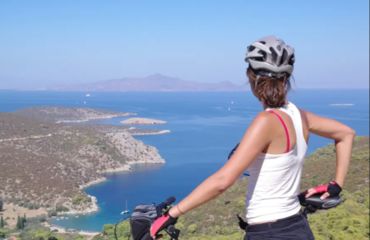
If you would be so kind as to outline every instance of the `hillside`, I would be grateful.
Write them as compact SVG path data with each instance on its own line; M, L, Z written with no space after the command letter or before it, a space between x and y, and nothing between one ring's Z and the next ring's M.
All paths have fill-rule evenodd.
M329 211L322 211L309 216L309 221L317 240L332 239L353 239L360 240L369 238L369 137L358 137L354 144L352 160L347 179L344 188L343 195L345 202L338 207ZM180 218L177 227L182 231L179 239L194 240L238 240L242 239L243 233L239 228L237 224L236 214L240 214L244 215L245 197L245 192L247 181L245 177L240 180L230 189L218 198ZM335 153L333 145L329 145L316 151L306 159L304 169L302 186L302 190L314 185L327 182L333 178L335 167ZM95 240L108 239L113 239L113 225L106 225L101 236L95 237ZM128 222L123 222L119 226L120 239L128 239L123 237L127 232L128 226Z
M342 196L346 201L336 208L328 211L321 211L309 216L309 221L312 229L317 240L345 240L349 239L358 240L362 240L369 239L369 137L358 137L355 141L351 164ZM176 226L181 230L180 239L193 240L243 240L243 232L238 228L236 214L244 214L244 198L247 181L246 176L240 180L226 192L218 198L180 218ZM314 184L327 182L331 178L334 172L335 160L335 154L333 144L319 149L306 158L304 169L304 175L302 185L302 190ZM40 226L40 219L30 219L23 231L19 232L0 228L0 237L19 234L19 239L46 239L53 237L52 239L65 240L75 240L92 239L91 236L81 235L74 233L67 234L63 233L51 232L48 228ZM104 226L103 232L99 235L92 238L95 240L114 240L113 230L114 226L110 224ZM129 232L129 223L126 221L119 224L117 229L117 233L120 240L127 240ZM165 236L163 239L168 240Z
M12 113L0 113L0 197L5 203L5 216L10 218L6 220L11 224L15 221L14 216L9 215L13 208L23 211L20 207L31 209L44 209L40 212L51 211L67 211L83 213L96 210L97 206L93 198L86 195L82 188L94 182L104 180L104 173L114 171L129 171L132 163L148 163L161 164L165 162L155 148L133 138L136 129L130 130L126 127L114 126L55 123L62 119L70 121L81 122L91 119L111 118L117 116L128 116L128 113L114 113L89 109L78 109L46 107L42 108L28 109ZM137 134L146 134L142 130ZM146 133L153 134L150 130Z
M108 80L91 83L63 86L51 88L50 90L67 91L121 91L125 92L132 91L137 92L141 91L148 92L166 92L189 91L241 91L246 90L246 86L240 86L236 85L231 82L227 81L215 83L203 83L183 80L178 78L171 77L160 74L155 74L145 77L141 78L135 77L129 77L118 79Z

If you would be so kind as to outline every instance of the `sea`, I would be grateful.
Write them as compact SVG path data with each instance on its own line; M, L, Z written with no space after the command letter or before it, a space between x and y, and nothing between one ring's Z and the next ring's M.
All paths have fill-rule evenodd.
M240 140L251 121L262 108L260 104L250 92L128 92L59 92L37 91L8 91L2 90L0 94L0 112L10 112L25 108L36 106L86 107L124 112L135 112L140 117L157 118L168 122L164 125L149 126L149 128L161 130L170 130L170 134L143 136L134 137L145 143L156 147L161 155L167 162L162 165L138 165L134 167L134 171L110 174L106 175L107 181L92 186L84 190L89 194L96 197L98 202L99 211L93 214L64 216L52 219L50 223L68 229L88 231L101 231L104 224L113 224L129 216L120 214L125 209L131 210L140 203L158 203L171 196L175 197L180 200L188 194L195 187L224 164L230 151ZM358 135L369 135L369 89L359 90L307 89L301 90L292 90L288 98L299 107L317 114L335 119L344 123L355 129ZM310 137L308 154L319 148L331 143L331 140L315 136ZM97 124L119 125L122 117L93 122Z

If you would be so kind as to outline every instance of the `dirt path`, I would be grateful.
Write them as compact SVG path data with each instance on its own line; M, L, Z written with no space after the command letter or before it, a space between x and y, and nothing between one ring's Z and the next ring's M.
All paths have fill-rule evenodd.
M13 138L4 139L0 139L0 143L3 142L18 141L25 140L34 139L38 139L43 138L50 137L54 134L49 133L51 134L41 135L37 135L25 137Z

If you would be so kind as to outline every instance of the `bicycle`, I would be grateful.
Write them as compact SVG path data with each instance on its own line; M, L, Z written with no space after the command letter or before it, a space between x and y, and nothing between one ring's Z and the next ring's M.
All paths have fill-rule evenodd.
M150 235L150 228L152 223L159 217L167 213L171 207L172 204L176 201L175 197L170 197L159 204L142 204L135 207L129 219L125 220L125 221L129 220L131 229L131 236L128 236L128 240L132 238L134 240L154 240ZM178 240L180 234L180 230L176 229L174 225L169 225L164 231L170 236L171 240ZM121 222L116 223L114 229L114 236L116 240L118 240L117 233L117 225Z

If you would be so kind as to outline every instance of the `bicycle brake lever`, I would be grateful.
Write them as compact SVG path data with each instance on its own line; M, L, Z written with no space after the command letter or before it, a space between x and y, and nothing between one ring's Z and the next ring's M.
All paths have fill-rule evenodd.
M174 239L177 240L179 236L180 232L180 230L175 228L175 226L173 225L168 226L165 230L165 232L172 238L170 239Z

